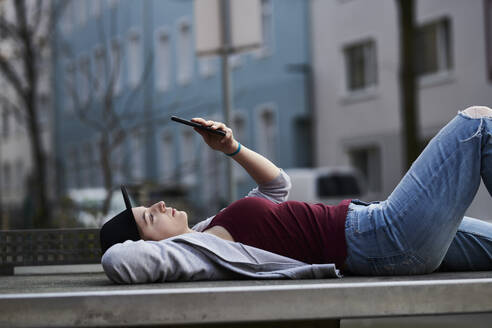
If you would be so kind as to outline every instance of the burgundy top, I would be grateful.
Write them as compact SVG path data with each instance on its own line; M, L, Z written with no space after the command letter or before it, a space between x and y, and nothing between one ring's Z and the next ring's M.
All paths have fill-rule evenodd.
M334 206L325 205L320 203L316 204L294 201L288 201L278 204L266 199L257 197L247 197L236 201L216 215L205 230L215 226L222 226L229 232L235 241L295 259L310 264L319 263L334 263L339 267L343 266L346 256L345 221L350 200L345 200Z

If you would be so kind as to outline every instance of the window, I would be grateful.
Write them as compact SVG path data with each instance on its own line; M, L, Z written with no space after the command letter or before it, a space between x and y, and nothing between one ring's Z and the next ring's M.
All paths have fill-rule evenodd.
M273 51L274 30L273 25L273 7L272 0L261 0L261 20L262 28L261 26L262 32L262 48L257 52L257 56L262 57L271 54Z
M209 56L204 56L199 59L199 65L200 75L205 78L207 78L211 77L216 74L217 70L217 57Z
M344 56L345 58L347 90L350 92L366 89L377 84L377 72L376 49L374 40L370 40L350 45L344 48Z
M258 140L257 141L258 149L259 153L260 153L269 159L274 162L276 159L276 151L278 146L277 141L277 133L276 112L272 106L267 106L259 110L259 114L258 121L259 128L257 136Z
M174 169L173 156L174 152L173 139L172 133L166 132L161 135L161 159L160 157L161 163L161 175L164 181L172 178Z
M359 170L365 179L367 184L368 191L373 192L378 192L382 190L381 183L381 156L379 147L375 146L369 146L371 147L357 148L353 149L349 151L349 155L350 161L352 166Z
M486 32L485 30L486 44L486 54L487 64L488 78L491 83L492 81L492 0L485 0L485 26Z
M155 75L156 82L156 86L159 91L166 91L169 87L171 74L170 73L170 37L168 31L164 29L162 29L157 32L156 37L156 66L156 77Z
M111 55L112 65L111 78L113 82L113 94L117 94L121 91L122 77L122 71L121 73L122 68L121 61L122 63L121 43L119 39L114 39L111 43Z
M129 76L128 76L130 87L136 87L139 83L140 78L142 73L142 51L141 36L139 30L134 29L129 32L128 41L128 70Z
M185 22L181 22L179 25L177 50L178 50L177 58L178 62L178 82L181 84L187 84L191 82L193 71L193 53L192 44L191 27L189 23Z
M194 145L193 130L186 128L182 130L182 137L181 167L181 175L183 178L182 182L186 185L193 185L195 182L195 176L194 172L196 171L195 164L195 152Z
M94 77L95 75L94 83L95 97L102 98L105 92L106 86L106 54L105 49L101 46L97 46L94 51Z
M451 46L451 27L450 20L446 18L435 22L423 25L418 28L417 32L415 48L416 50L416 71L418 75L434 74L450 70L453 65Z

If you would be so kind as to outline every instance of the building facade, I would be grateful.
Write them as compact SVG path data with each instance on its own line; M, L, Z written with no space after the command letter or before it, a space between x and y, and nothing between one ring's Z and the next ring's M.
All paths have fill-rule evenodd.
M218 57L197 58L194 51L193 1L160 1L154 0L132 1L97 1L70 1L58 33L58 57L55 70L56 86L56 141L57 157L62 163L60 171L63 181L60 186L66 190L102 186L102 180L98 152L101 134L80 119L80 108L87 111L100 109L95 118L104 110L98 104L112 100L115 110L132 112L134 117L122 123L127 133L125 140L112 150L113 185L150 183L167 187L174 186L186 190L187 197L204 215L213 213L227 200L225 178L225 156L209 150L198 135L192 129L173 123L168 119L173 115L189 118L198 116L222 121L221 69ZM309 135L309 109L306 88L309 76L302 68L307 66L309 60L308 27L308 3L302 0L261 0L263 47L252 52L233 55L228 62L232 69L234 109L233 128L236 138L243 144L263 154L283 167L312 165ZM255 185L242 169L236 167L238 198ZM109 98L106 91L110 85L113 91ZM87 79L92 74L99 79ZM73 90L77 91L74 99Z
M369 189L373 199L386 199L403 175L400 102L399 87L399 39L398 16L395 1L378 0L374 1L348 0L313 0L310 7L313 66L315 86L316 156L316 166L352 165L358 168L366 175ZM438 0L433 1L416 1L417 51L416 55L418 75L418 111L420 135L423 142L427 141L460 110L472 105L492 105L492 6L489 0L458 1ZM479 218L492 220L492 205L489 195L482 184L479 193L467 214Z

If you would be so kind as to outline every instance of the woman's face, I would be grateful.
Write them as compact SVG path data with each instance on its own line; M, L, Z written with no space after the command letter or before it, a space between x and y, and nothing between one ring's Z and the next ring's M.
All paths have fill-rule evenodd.
M171 207L167 207L163 201L160 201L147 208L148 207L134 207L132 210L140 235L145 240L153 240L157 241L185 233L190 232L188 226L187 213L183 211L179 211Z

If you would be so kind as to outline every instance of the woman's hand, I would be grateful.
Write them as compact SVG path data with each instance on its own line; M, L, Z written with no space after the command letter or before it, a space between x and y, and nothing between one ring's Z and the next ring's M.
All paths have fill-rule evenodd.
M232 153L236 151L238 146L238 142L234 139L233 134L231 129L227 127L224 123L209 120L205 120L202 118L194 118L190 120L192 121L211 128L215 130L223 130L226 134L224 137L207 132L194 127L195 131L201 135L206 144L213 149L220 151L226 154Z

